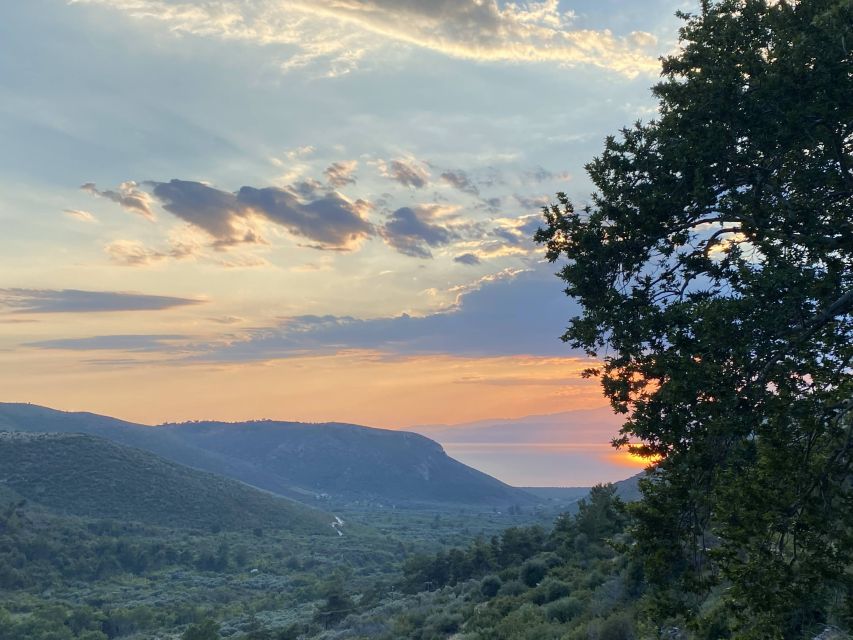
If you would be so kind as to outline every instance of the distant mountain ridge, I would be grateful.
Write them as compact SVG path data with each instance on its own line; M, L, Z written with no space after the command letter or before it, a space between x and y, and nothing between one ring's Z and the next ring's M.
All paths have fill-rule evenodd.
M89 435L69 433L0 432L0 487L58 513L70 515L139 522L173 528L240 529L263 527L287 529L292 532L333 534L332 516L285 498L273 495L234 480L174 463L148 452Z
M425 503L479 504L503 506L536 502L535 497L450 458L439 444L422 435L336 423L316 424L264 421L242 423L200 422L146 426L95 414L64 412L29 404L0 403L0 430L38 432L83 433L152 452L176 463L230 477L260 488L315 504L318 494L349 501L362 500L392 504Z

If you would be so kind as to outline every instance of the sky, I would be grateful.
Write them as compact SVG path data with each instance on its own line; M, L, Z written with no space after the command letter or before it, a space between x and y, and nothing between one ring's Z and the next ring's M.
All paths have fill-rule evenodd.
M621 127L656 115L649 89L658 76L658 57L677 47L678 11L694 8L681 0L498 2L494 0L73 0L30 0L5 6L0 38L0 399L103 413L146 423L206 418L341 421L395 428L575 411L605 405L596 382L579 378L591 361L558 340L575 308L532 238L543 207L561 190L582 206L593 191L583 167ZM602 475L611 479L617 468L602 461ZM613 434L585 436L606 443Z

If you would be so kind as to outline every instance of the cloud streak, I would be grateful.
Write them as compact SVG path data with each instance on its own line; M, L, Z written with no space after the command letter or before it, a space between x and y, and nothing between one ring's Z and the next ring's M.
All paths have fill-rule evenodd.
M87 223L96 223L97 221L96 217L91 213L87 211L78 209L64 209L63 212L66 216L77 221Z
M137 214L154 222L155 216L151 207L151 196L139 188L137 183L133 181L127 181L122 183L115 189L99 190L94 183L84 183L80 188L84 191L94 196L104 198L119 204L126 211Z
M177 242L172 244L168 249L164 250L153 249L133 240L116 240L106 245L104 249L111 261L122 266L137 267L148 266L169 259L180 260L196 256L199 248L190 244Z
M126 351L130 353L181 353L175 362L249 362L363 352L384 360L426 355L485 358L508 356L563 357L583 357L584 353L568 349L558 338L567 319L579 311L570 300L554 291L553 275L544 269L533 271L504 270L448 291L456 294L456 303L450 308L422 316L401 315L363 319L333 315L301 315L284 318L277 324L203 340L183 335L99 335L81 338L62 338L29 343L25 346L41 349L77 351ZM89 311L110 311L134 308L167 308L181 304L194 304L200 301L124 294L81 292L43 292L18 289L18 300L25 300L28 312Z
M653 34L636 31L620 38L607 30L577 29L573 27L573 12L560 10L558 0L500 4L495 0L338 0L322 3L299 0L283 0L273 3L251 3L235 0L201 4L184 0L71 0L77 4L99 4L121 10L136 18L163 22L172 31L222 39L250 41L265 45L276 44L296 46L299 51L282 63L282 69L289 70L324 61L329 76L341 75L354 69L363 57L388 45L413 46L455 58L495 62L548 62L563 65L587 65L607 69L628 76L659 71L659 64L653 50L657 44Z
M164 310L203 303L203 300L166 296L150 295L126 292L89 291L69 289L59 290L8 288L0 290L0 309L4 308L10 312L20 314L65 313L113 312L130 311L149 311Z
M94 351L102 350L136 352L158 352L176 349L178 343L186 341L188 336L178 335L143 335L132 334L128 335L113 335L49 340L26 343L22 346L46 350Z

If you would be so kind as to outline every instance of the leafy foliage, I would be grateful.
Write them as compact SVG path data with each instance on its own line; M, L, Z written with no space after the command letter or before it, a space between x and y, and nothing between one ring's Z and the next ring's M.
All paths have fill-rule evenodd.
M659 99L659 119L622 130L586 168L597 189L589 205L577 211L564 193L545 212L547 226L536 234L551 261L566 259L560 276L584 308L572 321L563 339L593 355L604 354L603 367L587 373L599 376L615 409L628 415L616 446L632 446L659 463L641 484L645 499L635 508L637 549L660 590L661 612L681 612L698 621L702 600L716 583L725 582L738 637L798 637L812 625L826 621L831 600L851 597L853 420L853 156L853 5L847 0L705 0L699 15L685 15L680 52L663 60L663 80L652 90Z
M625 508L612 485L596 487L574 515L562 516L550 532L537 527L513 528L487 542L480 538L464 549L455 549L430 556L416 556L405 563L402 586L410 591L421 590L409 600L402 599L391 622L376 620L392 606L389 602L343 622L339 637L369 637L384 640L403 637L419 640L436 640L455 636L466 640L517 639L544 640L560 638L630 640L639 632L635 620L643 592L642 575L636 562L619 549L628 543ZM371 628L370 634L360 632Z
M325 595L321 576L347 570L346 588L367 592L387 573L396 570L409 544L353 528L344 537L308 534L268 527L261 538L246 530L220 531L160 528L145 524L62 516L25 501L4 488L0 496L0 640L84 639L105 640L116 638L178 638L183 631L208 619L221 623L221 636L238 640L280 639L311 617ZM264 611L267 615L260 629L254 628L255 616Z

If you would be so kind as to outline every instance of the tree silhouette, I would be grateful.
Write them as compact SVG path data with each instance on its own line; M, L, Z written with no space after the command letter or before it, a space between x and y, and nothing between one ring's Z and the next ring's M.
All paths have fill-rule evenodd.
M546 226L535 234L551 261L566 261L559 274L584 311L572 320L563 339L604 361L586 374L600 376L605 394L626 419L616 446L632 446L658 464L640 484L645 498L635 510L637 546L649 576L669 594L663 609L693 615L702 593L723 580L742 637L796 637L812 623L825 621L832 593L844 600L850 615L853 508L851 485L853 394L853 121L853 5L847 0L704 0L699 15L684 15L680 51L663 60L663 80L652 90L659 99L659 118L647 124L638 123L607 139L603 153L586 166L596 189L590 204L577 211L564 193L545 212Z

